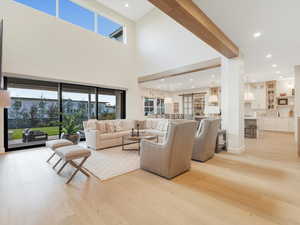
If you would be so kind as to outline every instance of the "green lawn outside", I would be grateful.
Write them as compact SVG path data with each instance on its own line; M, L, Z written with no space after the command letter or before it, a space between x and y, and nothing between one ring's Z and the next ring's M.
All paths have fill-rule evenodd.
M59 135L59 127L42 127L40 128L33 128L30 130L38 130L48 133L48 136L52 136ZM24 130L25 129L11 129L8 131L13 131L12 138L12 140L21 139L22 139L22 134Z

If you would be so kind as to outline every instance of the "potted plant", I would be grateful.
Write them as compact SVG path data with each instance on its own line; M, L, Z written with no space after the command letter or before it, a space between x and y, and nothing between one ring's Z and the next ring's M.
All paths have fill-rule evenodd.
M66 139L71 141L75 144L78 144L80 140L80 132L79 132L81 128L80 123L78 120L78 115L76 114L64 114L63 119L62 125L62 129L63 133L62 132L61 138Z

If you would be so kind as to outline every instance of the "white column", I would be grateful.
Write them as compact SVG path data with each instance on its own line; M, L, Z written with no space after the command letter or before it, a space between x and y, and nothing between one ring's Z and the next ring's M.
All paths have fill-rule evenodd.
M5 152L4 143L4 122L3 120L4 116L3 112L4 112L3 108L0 108L0 154Z
M295 118L295 141L298 143L300 143L298 135L298 117L300 117L300 104L297 103L300 101L300 65L298 65L294 67L295 79L295 106L294 110Z
M226 129L227 135L227 146L228 152L235 153L241 153L245 150L244 139L244 63L242 58L236 58L232 59L222 58L221 79L221 100L222 122L222 128Z

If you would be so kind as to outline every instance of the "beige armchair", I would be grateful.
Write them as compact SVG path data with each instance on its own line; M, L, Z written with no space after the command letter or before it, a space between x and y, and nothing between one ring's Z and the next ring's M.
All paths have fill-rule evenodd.
M155 143L145 140L141 141L141 168L148 171L152 172L166 178L170 179L180 174L185 172L190 169L191 161L191 157L193 148L194 140L196 129L196 122L192 121L170 122L167 135L165 142L161 144Z
M220 120L218 119L203 119L198 129L194 142L192 157L193 160L204 162L208 160L214 156L215 151L218 132L220 125Z

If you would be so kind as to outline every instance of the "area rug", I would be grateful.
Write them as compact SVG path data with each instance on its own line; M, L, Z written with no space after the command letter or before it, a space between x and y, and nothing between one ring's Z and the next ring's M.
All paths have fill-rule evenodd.
M112 148L104 150L92 151L92 154L86 162L84 166L88 171L101 180L107 180L112 178L118 176L134 171L140 168L140 158L137 151L122 151L122 147L115 147L117 148Z

